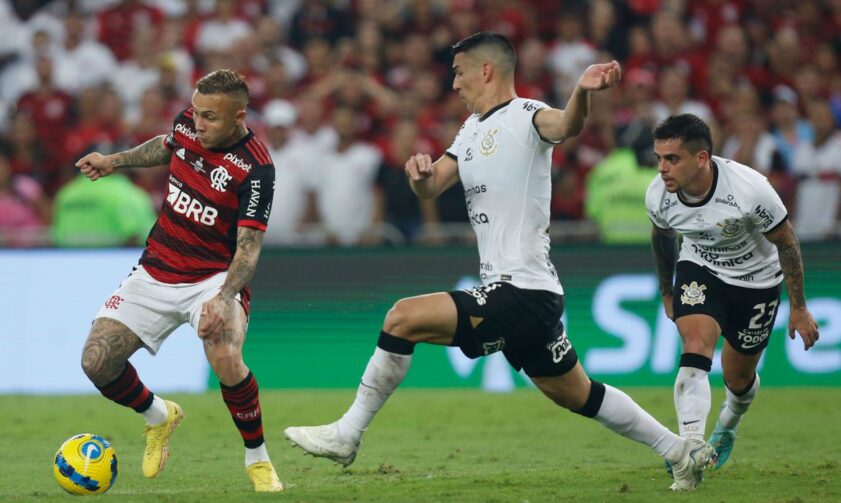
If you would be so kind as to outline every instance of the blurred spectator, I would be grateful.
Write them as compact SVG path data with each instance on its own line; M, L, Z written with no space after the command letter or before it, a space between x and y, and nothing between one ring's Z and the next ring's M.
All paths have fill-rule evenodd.
M27 175L36 180L48 192L55 192L57 181L56 171L58 166L50 163L49 152L41 144L37 136L36 126L32 117L25 113L18 113L12 119L8 137L9 141L7 149L10 166L13 173Z
M673 115L690 114L695 115L708 123L713 119L712 114L708 106L702 102L689 98L689 83L685 69L678 66L665 67L661 72L659 83L659 93L660 99L654 104L653 113L656 124Z
M404 118L394 128L392 138L378 172L376 180L374 223L385 222L397 228L408 242L416 241L426 226L426 234L431 236L438 221L436 205L433 200L416 198L408 183L404 170L407 159L416 153L426 153L432 155L434 151L433 144L421 136L417 122Z
M252 30L249 23L237 16L236 3L232 0L216 0L216 6L214 16L204 21L198 30L196 40L196 49L201 53L226 51L238 40L252 36Z
M762 117L750 112L741 112L733 118L733 132L725 141L720 150L721 156L746 165L767 176L770 171L772 161L776 146L774 138L767 130L767 125Z
M644 166L656 166L656 161L653 151L653 129L657 124L653 113L656 82L654 75L647 70L640 68L635 68L627 71L622 89L625 94L625 105L617 108L614 114L614 123L616 127L616 142L618 146L631 148Z
M580 11L566 10L560 13L557 23L557 39L550 43L548 59L549 65L555 74L555 84L554 91L556 96L569 96L576 84L581 73L590 65L596 62L597 51L584 37L585 28L584 19Z
M302 48L310 39L317 38L323 39L332 45L340 38L349 34L352 30L347 12L336 7L333 2L325 0L308 0L301 2L300 8L293 16L289 33L289 40L293 47Z
M785 170L790 173L793 166L793 153L795 148L803 142L810 143L814 140L814 132L812 126L808 121L801 118L798 106L798 98L794 90L787 86L777 84L773 91L773 103L771 111L772 125L772 133L774 138L776 150L780 153Z
M275 185L271 216L264 238L265 244L278 245L301 243L304 239L301 235L302 227L312 218L308 214L310 207L315 206L310 201L314 200L312 194L316 184L323 182L311 170L314 166L312 162L308 162L311 153L294 144L291 139L297 116L294 106L288 101L276 99L267 103L262 112L263 123L267 128L265 135L267 146L275 168Z
M91 21L80 13L75 11L69 11L64 18L64 38L55 55L55 84L64 91L76 93L87 87L99 85L109 80L117 68L117 63L111 51L104 45L94 40L90 32L92 27Z
M551 103L555 101L553 92L552 76L548 69L546 48L538 38L529 38L524 41L518 51L518 57L516 70L515 89L517 96L525 98L529 98Z
M136 32L158 26L164 19L163 13L157 8L146 4L140 0L121 0L118 4L100 11L97 17L98 21L99 40L110 48L116 58L121 61L132 57L137 48L133 48L134 36Z
M149 194L136 186L122 173L115 173L110 176L92 182L81 174L60 189L55 198L53 218L52 235L55 245L62 247L108 247L137 246L143 243L157 218Z
M156 51L156 32L152 27L135 30L132 35L131 58L122 60L112 76L111 81L121 98L124 107L132 114L137 114L136 109L139 105L143 93L158 82L160 77L160 67L161 59Z
M647 188L657 174L656 169L640 167L633 150L620 148L614 150L591 171L587 179L586 215L598 224L600 236L603 242L615 244L624 243L647 243L650 239L651 223L645 211L639 211L640 205L645 208L645 196Z
M44 151L45 169L59 166L64 160L64 145L66 134L71 124L73 99L70 95L56 89L53 68L53 60L47 56L39 56L36 61L36 69L39 81L35 89L24 94L18 101L17 107L19 113L26 114L31 117L34 123L36 136Z
M25 175L13 174L7 157L0 153L0 246L13 247L42 245L44 232L51 219L51 211L50 204L37 181Z
M835 118L827 101L814 101L809 104L808 111L815 135L812 142L801 142L794 148L793 161L794 174L800 179L797 189L794 224L799 236L803 239L820 239L838 235L841 212L841 131L837 130Z
M316 195L319 216L328 234L330 243L346 246L358 244L376 237L371 235L374 212L373 187L382 156L379 151L371 145L359 140L357 132L357 124L354 112L351 108L336 108L333 113L333 123L340 139L334 153L320 160L319 182Z

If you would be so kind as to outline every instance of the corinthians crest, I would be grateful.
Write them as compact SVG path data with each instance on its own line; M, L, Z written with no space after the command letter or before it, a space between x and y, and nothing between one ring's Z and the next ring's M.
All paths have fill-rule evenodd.
M734 237L739 234L742 230L742 223L739 219L733 218L729 218L717 223L717 226L721 228L721 232L722 236L726 238L730 238Z
M703 292L707 287L704 285L698 285L696 281L692 281L688 286L685 284L680 287L685 291L681 295L681 303L693 306L697 304L703 304L705 300L705 295Z
M498 149L498 145L495 141L495 136L498 132L497 127L488 131L483 138L480 145L480 153L484 156L489 156L493 154Z

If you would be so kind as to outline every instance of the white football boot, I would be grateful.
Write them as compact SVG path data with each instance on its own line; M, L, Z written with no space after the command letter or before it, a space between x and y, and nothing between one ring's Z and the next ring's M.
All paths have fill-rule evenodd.
M336 423L331 423L326 425L305 427L289 427L284 430L284 436L295 446L299 447L311 455L318 457L323 457L347 467L355 460L360 444L346 440L339 435Z

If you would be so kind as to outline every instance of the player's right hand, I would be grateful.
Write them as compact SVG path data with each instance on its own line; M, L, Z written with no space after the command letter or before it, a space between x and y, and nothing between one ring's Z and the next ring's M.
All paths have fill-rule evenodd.
M113 173L115 169L112 164L110 157L101 154L97 152L94 152L86 155L77 161L75 165L80 169L81 173L93 181Z
M406 175L413 181L417 182L425 180L429 178L433 175L434 170L433 170L431 157L427 154L415 154L406 161L405 168Z

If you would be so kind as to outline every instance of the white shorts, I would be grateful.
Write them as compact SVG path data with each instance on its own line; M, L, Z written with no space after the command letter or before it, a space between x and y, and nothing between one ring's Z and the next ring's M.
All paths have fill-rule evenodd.
M95 318L109 318L117 320L124 324L138 336L152 355L156 354L162 343L173 331L184 323L188 323L198 332L202 304L217 295L225 281L228 272L222 272L196 283L182 283L172 284L160 282L154 279L142 266L138 265L97 312ZM240 294L236 294L236 300L241 301Z

